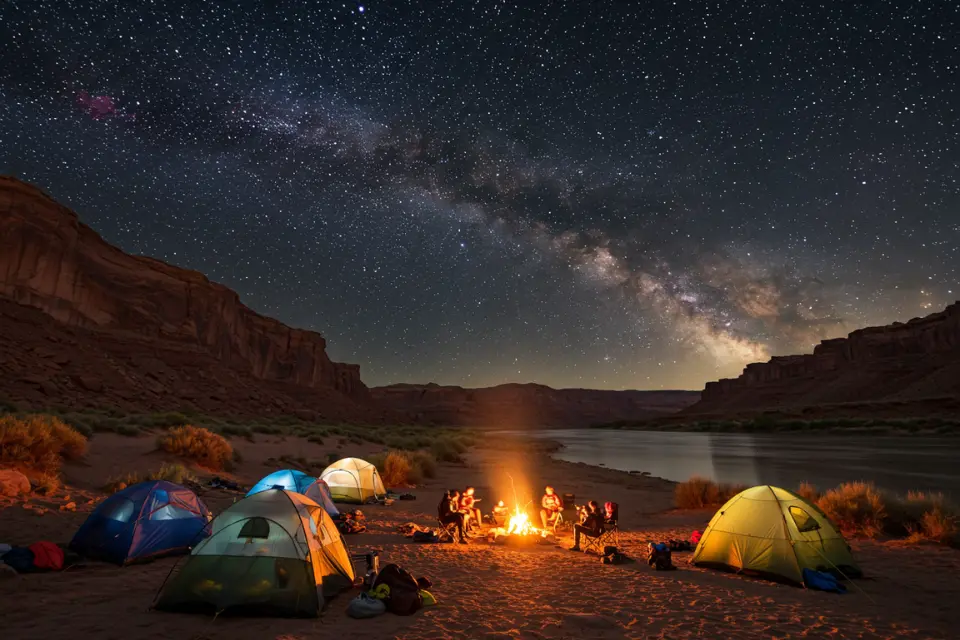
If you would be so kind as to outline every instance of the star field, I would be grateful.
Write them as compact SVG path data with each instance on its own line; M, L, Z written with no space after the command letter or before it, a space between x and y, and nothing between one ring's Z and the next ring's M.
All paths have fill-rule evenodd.
M41 186L115 245L199 271L232 288L255 310L326 335L331 358L360 363L367 384L432 381L477 386L513 381L605 388L695 388L773 355L810 351L816 342L864 326L924 315L960 298L960 90L960 9L952 2L513 2L445 0L426 2L259 2L6 0L0 9L0 169Z

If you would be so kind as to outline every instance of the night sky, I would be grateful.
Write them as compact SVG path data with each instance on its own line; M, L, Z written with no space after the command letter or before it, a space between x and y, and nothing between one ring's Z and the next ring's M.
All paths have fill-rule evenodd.
M958 4L950 1L713 2L469 1L320 2L3 0L0 4L0 171L40 185L115 245L199 271L235 289L252 309L325 334L332 358L360 364L366 383L431 382L477 386L513 381L605 388L701 388L705 381L738 374L746 363L779 354L809 352L817 341L864 326L924 315L960 298L960 48Z

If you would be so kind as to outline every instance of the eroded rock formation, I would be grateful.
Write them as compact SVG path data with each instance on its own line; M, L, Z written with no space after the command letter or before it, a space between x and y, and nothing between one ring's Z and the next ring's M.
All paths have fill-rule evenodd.
M906 322L857 330L845 337L821 342L812 354L775 357L768 362L748 364L739 378L706 383L701 401L686 410L691 413L822 405L827 403L913 401L960 396L960 303L954 303L943 311Z
M324 412L324 405L338 405L334 413L347 420L353 406L359 418L375 414L368 389L360 379L359 365L332 362L326 354L324 338L319 333L292 328L243 306L235 292L201 274L149 258L130 255L107 243L73 213L36 188L13 178L0 177L0 297L7 373L18 372L16 380L5 374L0 394L17 397L23 377L35 379L27 384L50 391L73 387L90 397L101 395L143 403L152 392L159 398L148 406L175 405L178 398L202 408L275 404L269 397L277 393L284 397L276 402L292 410ZM40 311L56 321L58 327L9 303ZM197 376L217 381L210 387L191 380ZM48 375L31 371L37 361ZM158 397L171 396L166 404Z

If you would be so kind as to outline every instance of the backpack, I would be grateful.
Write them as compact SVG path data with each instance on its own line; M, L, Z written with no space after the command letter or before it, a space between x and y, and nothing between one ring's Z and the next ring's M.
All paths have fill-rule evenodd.
M382 584L389 586L389 596L384 599L387 611L402 616L411 615L422 607L422 598L420 594L420 587L417 581L410 572L392 563L381 568L373 583L374 589Z
M673 570L677 568L672 563L672 555L670 549L666 544L661 543L651 544L649 546L648 564L656 569L660 571L665 570Z

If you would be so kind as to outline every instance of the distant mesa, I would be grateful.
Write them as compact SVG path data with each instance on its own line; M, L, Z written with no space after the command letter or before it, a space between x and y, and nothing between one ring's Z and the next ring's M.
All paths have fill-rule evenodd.
M484 388L467 388L429 384L400 384L371 388L372 396L385 407L413 414L416 420L427 423L474 426L501 425L509 427L539 426L580 427L623 420L642 420L674 413L696 402L701 394L696 391L623 391L580 389L557 389L537 384L507 384Z
M940 312L906 322L857 330L842 338L826 340L817 345L812 354L775 357L768 362L749 364L738 378L707 383L700 401L684 410L684 414L725 414L766 410L796 410L806 408L808 413L858 404L860 409L882 409L886 413L896 413L898 406L903 413L937 413L956 410L960 399L960 301Z

